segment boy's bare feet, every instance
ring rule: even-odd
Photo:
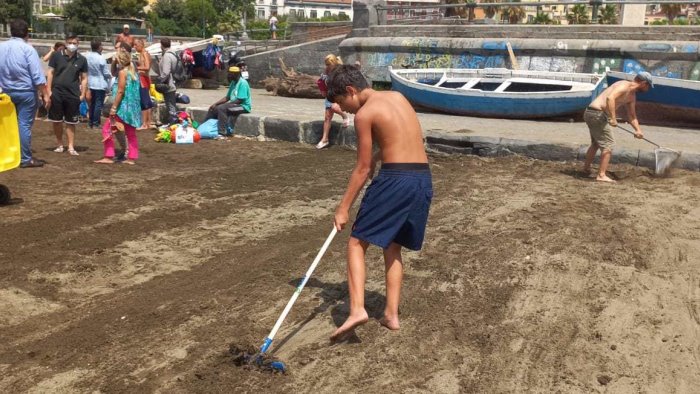
[[[122,161],[122,164],[133,165],[137,164],[135,162],[135,161],[127,159],[127,160]]]
[[[391,330],[399,330],[400,326],[398,317],[391,318],[386,316],[385,316],[379,320],[380,324],[385,327]]]
[[[351,332],[358,326],[364,324],[368,321],[368,315],[364,307],[359,313],[355,314],[351,314],[341,326],[331,335],[330,340],[335,341],[340,340],[345,337],[345,335]]]
[[[600,176],[602,175],[598,175],[596,178],[596,181],[603,182],[612,183],[616,183],[616,181],[610,178],[606,175]]]
[[[104,158],[99,160],[94,161],[94,163],[101,164],[113,164],[115,160],[107,158]]]

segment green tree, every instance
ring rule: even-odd
[[[28,23],[31,23],[32,11],[32,0],[0,0],[0,23],[5,24],[14,19],[20,18],[24,20]]]
[[[216,32],[216,27],[219,20],[219,16],[213,5],[211,0],[185,0],[185,5],[183,14],[184,18],[183,22],[185,35],[194,37],[201,36],[209,37]]]
[[[148,4],[148,0],[112,0],[113,10],[114,15],[125,17],[140,17],[144,16],[144,7]]]
[[[506,6],[503,12],[508,18],[509,24],[516,24],[520,22],[520,21],[525,18],[526,14],[525,9],[521,6],[510,5]],[[519,0],[515,2],[520,2]]]
[[[598,22],[601,24],[608,24],[612,25],[614,24],[618,24],[617,13],[617,6],[609,4],[604,7],[599,9],[599,15]]]
[[[588,13],[587,6],[583,4],[576,4],[571,10],[571,12],[566,15],[567,20],[569,24],[589,24],[589,18]]]
[[[485,16],[490,19],[493,19],[495,15],[496,15],[500,8],[499,6],[485,6],[484,9]],[[497,3],[501,1],[502,0],[493,0],[489,1],[486,2],[490,3]]]
[[[554,24],[554,22],[548,13],[538,12],[537,13],[532,23],[535,24]]]
[[[104,34],[103,25],[98,18],[113,14],[109,0],[74,0],[65,6],[65,15],[68,19],[66,25],[66,32],[81,35],[96,36]]]
[[[669,24],[673,24],[674,19],[681,13],[681,5],[679,4],[661,4],[661,9],[667,17],[669,22]]]

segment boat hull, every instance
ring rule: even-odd
[[[392,89],[401,93],[414,105],[452,114],[504,118],[514,118],[523,119],[557,117],[579,113],[584,110],[590,103],[603,89],[603,83],[598,83],[591,91],[551,92],[500,92],[474,91],[436,87],[405,79],[391,71]]]
[[[646,92],[636,93],[637,101],[646,102],[678,107],[691,108],[700,110],[700,81],[696,81],[659,77],[653,77],[654,83],[654,88]],[[606,76],[609,85],[620,80],[634,80],[634,74],[630,74],[619,72],[608,72]]]

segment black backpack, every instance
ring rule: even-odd
[[[187,80],[189,76],[182,60],[180,56],[177,55],[173,52],[166,52],[172,54],[176,59],[176,64],[172,72],[172,77],[174,82],[177,87]]]

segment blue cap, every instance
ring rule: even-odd
[[[652,75],[649,72],[643,71],[636,74],[635,78],[646,82],[650,85],[651,88],[654,88],[654,84],[652,79]]]

